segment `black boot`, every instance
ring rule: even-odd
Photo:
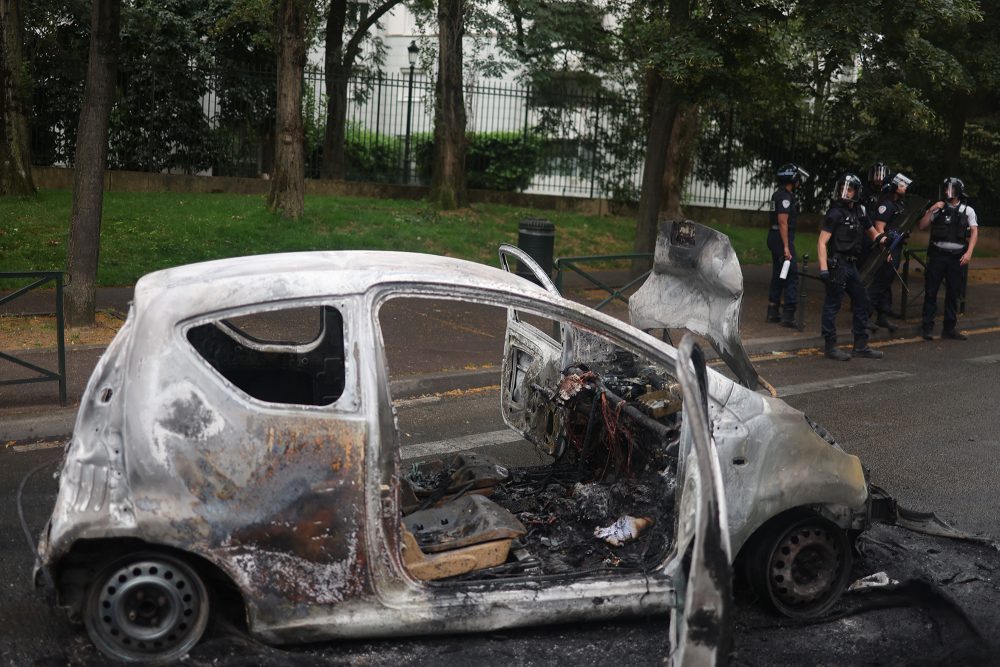
[[[836,346],[836,341],[832,339],[826,339],[825,350],[825,356],[830,359],[840,361],[849,361],[852,355],[850,355]]]
[[[886,316],[884,312],[878,310],[878,315],[875,324],[879,327],[887,329],[890,334],[895,333],[898,327],[894,324],[889,321]]]
[[[795,321],[795,310],[787,308],[783,310],[780,322],[781,326],[791,328],[797,329],[798,325]]]
[[[767,314],[766,321],[769,323],[776,323],[780,321],[779,304],[772,303],[768,303],[767,310]]]
[[[882,359],[885,353],[875,350],[868,346],[867,338],[855,339],[851,356],[874,359]]]

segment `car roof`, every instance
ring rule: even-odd
[[[169,309],[173,318],[181,318],[220,309],[273,301],[363,293],[373,286],[385,284],[421,284],[478,288],[549,299],[555,296],[530,281],[497,268],[461,259],[418,253],[383,251],[312,251],[248,256],[209,261],[157,271],[143,276],[135,285],[134,306],[140,312],[148,308]]]

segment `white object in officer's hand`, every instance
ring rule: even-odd
[[[790,260],[786,259],[783,264],[779,275],[782,280],[786,279],[790,268]]]

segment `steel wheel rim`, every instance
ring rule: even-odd
[[[184,563],[166,556],[150,555],[120,561],[104,570],[95,582],[88,597],[85,623],[92,640],[103,653],[119,660],[168,661],[182,656],[198,642],[207,624],[208,612],[207,590],[198,575]]]
[[[779,610],[791,616],[800,616],[820,613],[830,606],[840,595],[848,573],[849,563],[849,553],[846,538],[837,527],[817,520],[809,520],[799,523],[784,532],[775,544],[767,563],[768,589],[772,600]]]

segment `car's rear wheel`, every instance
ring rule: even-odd
[[[103,569],[92,582],[85,601],[84,622],[91,640],[107,656],[122,661],[167,662],[178,659],[195,646],[205,631],[209,615],[209,597],[204,582],[191,567],[176,557],[159,553],[147,552],[129,555],[113,562]]]
[[[851,570],[851,546],[846,532],[829,520],[811,512],[797,512],[773,520],[756,536],[754,545],[748,555],[747,574],[756,593],[782,614],[794,618],[805,618],[818,616],[832,607],[846,588]]]

